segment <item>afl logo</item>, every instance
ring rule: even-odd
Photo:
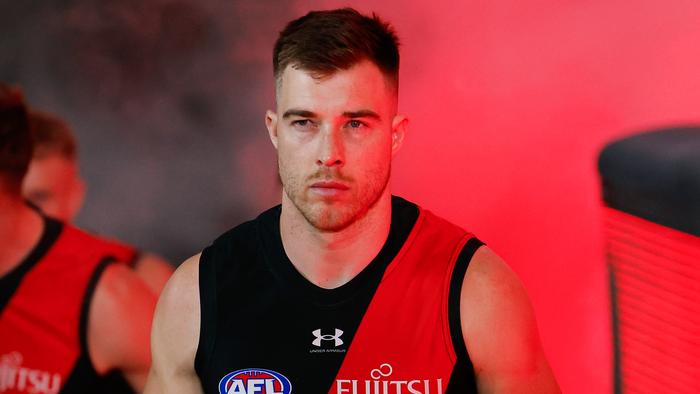
[[[290,394],[292,390],[291,382],[283,375],[274,371],[263,369],[244,369],[227,374],[219,381],[219,394]]]

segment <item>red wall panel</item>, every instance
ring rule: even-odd
[[[455,2],[389,1],[375,3],[359,1],[351,4],[365,11],[373,10],[395,23],[402,40],[401,108],[412,120],[407,141],[394,166],[394,189],[475,232],[504,257],[524,281],[534,304],[545,349],[565,393],[603,393],[612,391],[612,337],[607,276],[604,260],[599,187],[595,164],[598,152],[606,142],[637,130],[655,126],[700,120],[700,50],[700,4],[696,1],[556,1],[550,0],[520,1],[508,0]],[[311,8],[348,5],[341,1],[297,2],[299,13]]]

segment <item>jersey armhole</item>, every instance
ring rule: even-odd
[[[460,310],[462,286],[467,269],[475,253],[484,243],[475,237],[471,237],[466,243],[462,249],[455,263],[450,280],[448,299],[448,319],[451,339],[457,359],[452,371],[450,379],[445,394],[468,393],[477,392],[476,379],[473,365],[469,357],[463,335],[461,324],[461,315]]]
[[[202,251],[199,261],[199,280],[200,312],[200,328],[197,351],[195,357],[195,370],[200,377],[207,370],[207,366],[212,356],[216,335],[217,297],[215,260],[212,255],[213,251],[213,246],[209,246]]]
[[[96,388],[95,386],[101,377],[95,369],[91,359],[87,342],[89,318],[89,312],[97,285],[105,270],[110,265],[117,261],[111,256],[107,256],[102,258],[93,271],[87,284],[82,303],[79,321],[79,330],[80,354],[65,384],[61,389],[61,393],[87,393]]]
[[[38,242],[25,258],[18,265],[2,276],[0,276],[0,314],[3,312],[20,286],[24,278],[35,266],[41,262],[43,258],[53,246],[61,234],[64,227],[63,223],[42,215],[43,225],[42,233]]]
[[[128,261],[125,262],[130,269],[135,270],[137,269],[137,265],[141,262],[141,258],[144,256],[140,250],[135,249],[131,257]]]

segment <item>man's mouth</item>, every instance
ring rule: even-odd
[[[320,181],[313,183],[310,187],[311,191],[318,194],[325,196],[335,196],[349,190],[349,186],[343,183],[335,181]]]
[[[350,189],[348,188],[350,187],[343,183],[335,181],[318,181],[320,182],[316,182],[311,185],[312,188],[323,188],[334,189],[345,190]]]

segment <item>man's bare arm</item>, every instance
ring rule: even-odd
[[[486,247],[481,247],[475,254],[466,274],[461,297],[461,314],[463,334],[469,355],[474,365],[479,393],[535,393],[540,394],[561,393],[542,350],[533,310],[523,286],[513,271],[494,253]]]
[[[200,305],[198,277],[199,263],[199,254],[188,259],[175,271],[165,287],[157,305],[151,337],[152,358],[153,362],[148,378],[145,393],[152,394],[203,393],[202,388],[194,368],[195,357],[198,345],[200,328]]]
[[[149,338],[151,323],[157,297],[147,287],[129,268],[122,264],[112,264],[106,268],[97,285],[90,307],[87,332],[87,342],[91,360],[97,372],[103,374],[111,370],[120,370],[134,389],[138,391],[143,390],[150,365]]]

